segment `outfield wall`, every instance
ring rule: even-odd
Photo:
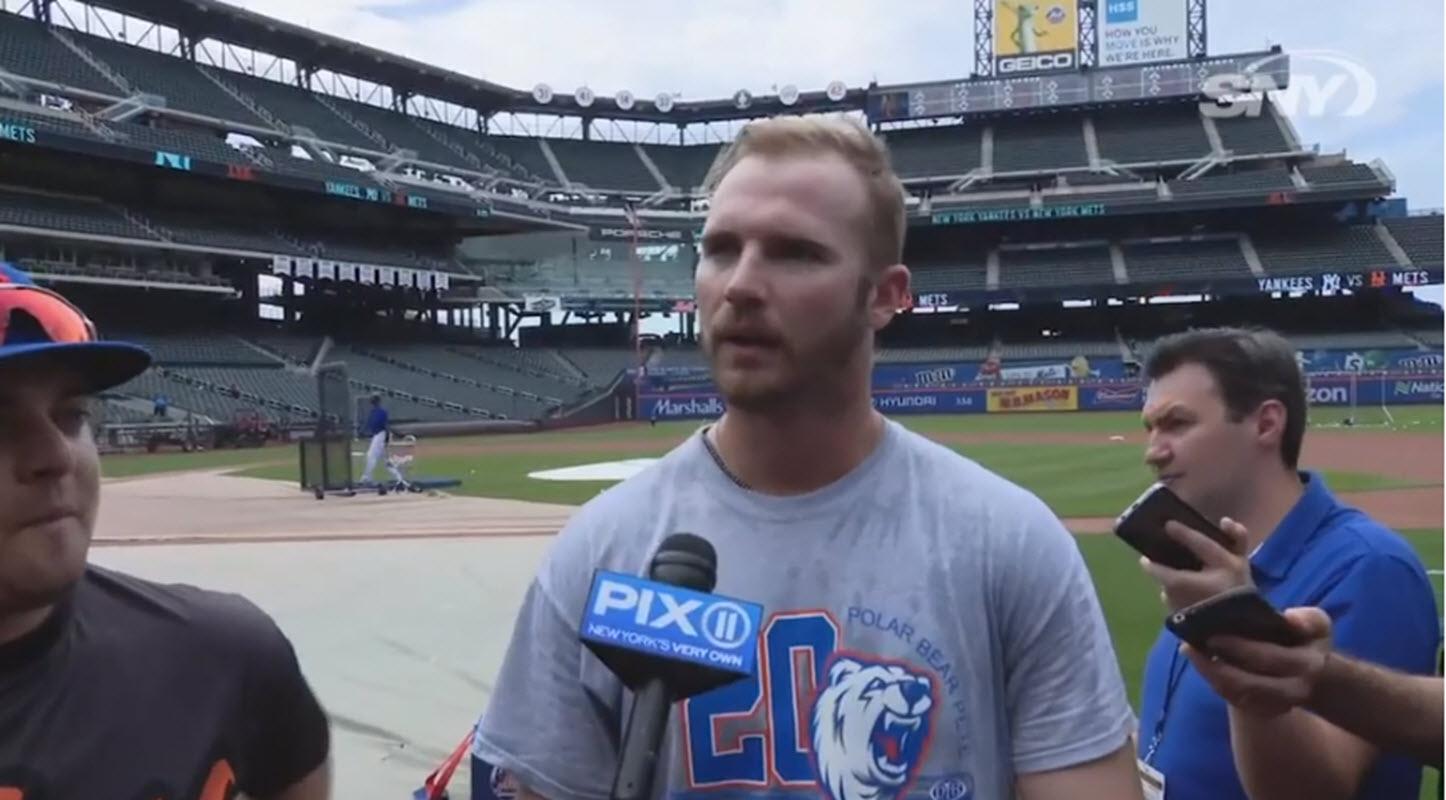
[[[940,387],[873,387],[874,407],[891,414],[1023,413],[1073,411],[1140,410],[1145,397],[1139,381],[1121,379],[1112,381],[1046,382]],[[1312,374],[1308,376],[1308,400],[1312,406],[1352,406],[1362,407],[1443,403],[1443,374],[1439,372],[1391,372],[1348,374]],[[664,420],[712,418],[722,414],[725,405],[710,380],[674,374],[662,392],[645,377],[639,388],[639,418]]]

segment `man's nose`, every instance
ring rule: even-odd
[[[1168,446],[1165,442],[1152,436],[1147,442],[1144,456],[1144,460],[1147,465],[1157,470],[1161,469],[1169,461],[1170,453]]]
[[[73,466],[73,456],[66,437],[49,419],[31,421],[17,427],[11,440],[3,446],[14,447],[14,462],[18,480],[24,484],[55,478],[66,474]]]
[[[765,264],[760,248],[755,244],[749,243],[743,247],[735,264],[728,274],[724,298],[731,304],[738,305],[755,305],[761,303],[765,295]]]

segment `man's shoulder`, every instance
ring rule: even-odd
[[[1342,558],[1397,558],[1416,565],[1421,562],[1419,556],[1406,539],[1363,509],[1337,501],[1335,508],[1328,514],[1324,522],[1321,540]]]
[[[83,578],[79,598],[84,613],[121,626],[142,627],[153,636],[182,637],[241,654],[261,652],[283,638],[273,619],[253,602],[238,594],[203,588],[189,584],[155,581],[90,563]],[[124,637],[124,630],[117,630],[117,634]]]
[[[1359,508],[1338,502],[1325,517],[1298,559],[1291,565],[1289,581],[1308,594],[1343,591],[1345,587],[1359,587],[1360,591],[1377,591],[1365,587],[1362,582],[1389,581],[1393,590],[1416,594],[1430,587],[1424,562],[1408,540]],[[1351,575],[1358,576],[1353,580],[1346,580]]]

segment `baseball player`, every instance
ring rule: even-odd
[[[380,394],[373,394],[370,399],[371,409],[362,431],[363,437],[370,437],[364,470],[360,480],[364,484],[372,484],[372,474],[382,459],[389,436],[389,413],[383,405]]]

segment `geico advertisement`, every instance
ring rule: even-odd
[[[1058,386],[1007,388],[992,388],[988,390],[986,401],[988,412],[1070,411],[1079,410],[1078,386]]]
[[[1001,76],[1015,74],[1074,69],[1078,66],[1078,29],[1076,0],[996,0],[994,12],[994,46],[996,73]]]

